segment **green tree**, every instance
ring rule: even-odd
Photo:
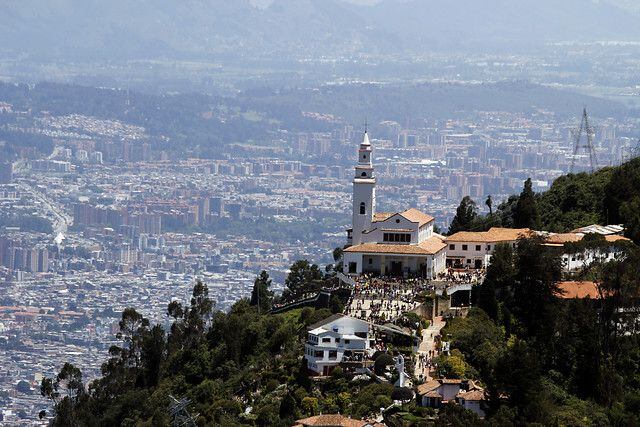
[[[304,412],[308,415],[314,415],[318,414],[319,410],[319,403],[317,398],[313,397],[304,397],[301,403],[301,406]]]
[[[512,286],[515,279],[516,271],[514,264],[514,253],[511,245],[503,243],[495,246],[487,271],[485,279],[477,291],[477,304],[482,309],[494,320],[498,320],[500,303],[505,303],[509,304],[512,300]]]
[[[477,414],[455,403],[449,403],[440,410],[437,418],[434,424],[435,427],[464,426],[480,426],[488,424],[480,419]]]
[[[298,260],[292,265],[288,274],[285,280],[285,284],[286,288],[283,297],[286,300],[294,300],[309,292],[317,291],[321,287],[321,282],[324,276],[322,272],[316,264],[311,264],[306,260]]]
[[[53,401],[54,405],[53,411],[55,416],[53,425],[58,426],[78,426],[83,425],[91,418],[83,419],[86,413],[82,409],[78,410],[79,405],[88,398],[83,381],[82,371],[70,363],[65,363],[63,367],[55,379],[47,378],[43,378],[40,389],[41,395]]]
[[[523,190],[518,200],[514,213],[514,224],[516,228],[523,228],[538,229],[540,224],[536,198],[535,194],[532,188],[532,182],[530,178],[525,181]]]
[[[390,354],[386,353],[382,353],[376,357],[374,361],[374,370],[377,375],[382,375],[385,371],[387,366],[393,365],[395,363],[393,358]]]
[[[467,365],[465,361],[464,356],[458,349],[454,349],[449,356],[444,355],[438,356],[436,362],[438,366],[437,371],[438,376],[444,378],[451,378],[460,379],[467,378]]]
[[[251,306],[257,306],[260,312],[268,312],[271,308],[273,300],[273,293],[270,289],[272,282],[268,274],[265,270],[262,270],[260,274],[256,277],[252,291],[250,302]]]
[[[456,213],[450,225],[448,233],[450,235],[460,231],[467,231],[471,229],[472,225],[477,218],[477,207],[474,201],[469,196],[465,196],[461,201],[456,211]]]
[[[640,244],[640,196],[635,196],[630,200],[621,204],[620,209],[620,213],[624,221],[625,227],[625,235],[638,244]]]
[[[559,289],[557,283],[561,277],[562,268],[560,257],[555,251],[544,245],[544,238],[540,237],[522,238],[518,240],[516,255],[517,272],[515,278],[514,289],[513,308],[516,312],[527,336],[534,336],[538,338],[541,345],[550,337],[557,318],[558,299]]]

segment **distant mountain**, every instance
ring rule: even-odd
[[[379,3],[338,0],[80,0],[3,0],[0,18],[1,52],[21,53],[30,58],[119,59],[208,57],[212,55],[296,57],[381,52],[385,53],[422,52],[434,49],[496,47],[512,44],[532,44],[550,41],[615,39],[640,40],[639,13],[631,10],[625,0],[594,1],[582,0],[383,0]]]

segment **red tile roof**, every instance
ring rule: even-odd
[[[451,242],[466,242],[491,243],[515,241],[522,237],[530,237],[535,233],[528,228],[516,229],[494,227],[489,230],[484,232],[475,232],[465,231],[459,232],[447,237],[445,241],[448,243]]]
[[[431,237],[419,244],[390,244],[368,243],[349,247],[344,250],[344,252],[350,252],[376,254],[388,254],[411,255],[432,255],[437,253],[444,249],[447,246],[441,240],[436,237]]]
[[[558,296],[563,299],[584,298],[588,298],[597,299],[601,297],[597,283],[590,281],[565,281],[557,283],[560,290]]]

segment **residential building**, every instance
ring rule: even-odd
[[[621,256],[622,252],[621,244],[631,241],[627,238],[617,234],[611,234],[589,233],[592,234],[597,234],[601,236],[602,241],[593,241],[593,245],[586,244],[580,245],[587,234],[580,232],[549,234],[546,240],[545,245],[558,248],[562,253],[561,257],[563,270],[568,273],[579,271],[587,267],[592,263],[596,261],[609,262]]]
[[[465,408],[474,412],[483,419],[485,414],[481,403],[486,399],[484,390],[478,386],[471,380],[453,379],[434,379],[416,387],[419,398],[419,402],[421,406],[435,408],[439,408],[446,404],[453,402],[459,404]]]
[[[319,375],[327,375],[347,357],[368,356],[374,344],[374,339],[371,326],[368,322],[339,314],[336,314],[309,327],[307,339],[305,346],[305,356],[309,370]]]

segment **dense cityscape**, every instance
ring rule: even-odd
[[[144,314],[162,323],[167,302],[185,299],[197,278],[209,284],[218,307],[224,309],[250,292],[256,273],[265,268],[281,287],[288,268],[296,259],[307,259],[323,266],[332,262],[331,251],[342,244],[350,212],[350,187],[348,177],[360,133],[358,126],[338,122],[332,132],[310,133],[279,130],[262,145],[229,147],[221,160],[167,158],[167,153],[157,149],[143,127],[78,115],[42,117],[29,132],[49,136],[55,143],[49,156],[25,150],[17,161],[3,164],[1,215],[5,218],[21,216],[21,222],[4,227],[0,243],[3,282],[2,309],[2,344],[11,351],[3,352],[2,389],[14,390],[6,395],[8,413],[34,413],[45,404],[36,394],[15,392],[16,384],[26,381],[34,391],[43,375],[50,375],[65,361],[70,360],[90,375],[98,375],[100,357],[112,343],[120,311],[129,306],[144,307]],[[557,122],[552,112],[539,111],[532,115],[480,111],[469,117],[438,121],[424,120],[424,127],[407,129],[392,120],[370,124],[381,190],[385,192],[379,203],[390,210],[407,203],[426,209],[437,217],[440,229],[447,229],[460,198],[468,194],[481,205],[489,194],[498,202],[519,191],[525,178],[531,177],[538,191],[547,189],[554,178],[574,167],[576,171],[590,169],[589,152],[580,149],[574,157],[576,120]],[[597,121],[595,139],[596,167],[619,164],[634,148],[639,122]],[[3,115],[30,115],[4,102]]]
[[[636,26],[640,7],[630,0],[548,0],[515,2],[463,0],[224,0],[143,2],[82,0],[8,1],[0,22],[4,41],[0,47],[0,426],[199,425],[399,427],[445,425],[637,425],[640,421],[639,283],[640,267],[640,33]]]

